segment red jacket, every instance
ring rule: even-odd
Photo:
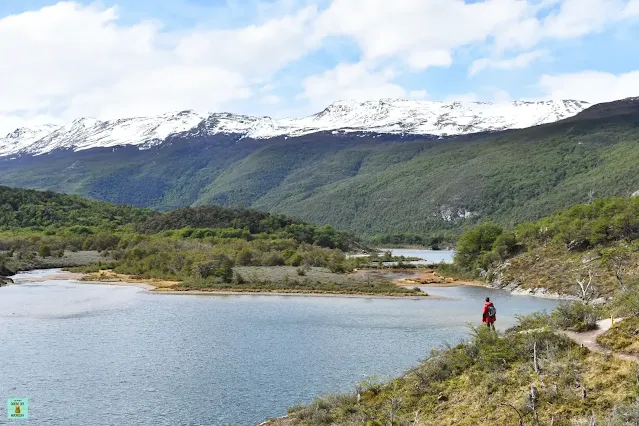
[[[482,320],[482,322],[487,323],[491,323],[495,322],[496,318],[496,315],[495,317],[491,317],[487,315],[487,313],[489,306],[494,306],[492,302],[485,302],[483,309]]]

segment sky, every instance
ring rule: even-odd
[[[570,99],[600,102],[639,95],[639,0],[109,0],[95,1],[1,0],[0,11],[0,134],[45,123],[64,124],[82,116],[106,119],[151,115],[188,109],[200,112],[227,112],[278,117],[307,115],[321,110],[334,101],[391,98],[443,101],[488,101]]]

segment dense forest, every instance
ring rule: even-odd
[[[526,129],[441,139],[357,134],[315,134],[298,137],[255,140],[225,135],[172,140],[144,151],[132,146],[74,152],[67,151],[32,157],[28,156],[0,160],[0,183],[83,195],[92,198],[162,210],[209,204],[256,209],[289,215],[320,225],[329,224],[367,238],[377,235],[416,234],[419,238],[407,238],[406,242],[428,243],[430,238],[441,236],[453,238],[485,219],[510,228],[521,222],[535,220],[559,210],[600,197],[627,196],[639,190],[639,175],[635,172],[639,157],[639,100],[626,100],[595,106],[568,120]]]

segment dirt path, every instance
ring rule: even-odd
[[[562,330],[559,333],[567,337],[571,340],[580,345],[587,348],[592,351],[598,353],[609,354],[623,360],[632,361],[639,363],[639,356],[626,354],[612,351],[602,346],[596,341],[597,337],[610,329],[613,321],[609,318],[597,322],[598,328],[594,330],[582,333]],[[622,321],[624,318],[617,318],[616,322]]]

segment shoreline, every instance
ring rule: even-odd
[[[294,290],[288,291],[279,290],[275,291],[253,290],[240,291],[234,290],[172,290],[169,285],[177,284],[177,282],[158,280],[154,283],[152,279],[136,279],[113,274],[112,279],[98,280],[86,279],[89,274],[61,271],[35,277],[20,278],[16,283],[27,282],[35,282],[49,280],[57,281],[66,280],[81,284],[137,287],[150,294],[159,295],[217,296],[282,296],[305,297],[337,297],[348,298],[381,299],[424,300],[443,300],[448,298],[442,296],[427,294],[421,296],[409,295],[372,294],[316,292],[299,292]]]
[[[309,297],[335,297],[373,299],[437,300],[448,300],[448,297],[430,293],[426,295],[404,295],[353,293],[334,293],[318,291],[314,292],[290,290],[277,290],[271,291],[259,289],[233,290],[175,290],[170,287],[179,283],[175,281],[144,279],[138,279],[114,274],[108,279],[103,280],[86,278],[91,275],[60,270],[56,268],[51,270],[57,272],[31,277],[22,277],[15,283],[9,283],[4,286],[9,286],[25,282],[36,282],[46,280],[68,280],[83,284],[92,284],[137,287],[151,294],[160,295],[220,296],[286,296]],[[525,296],[546,299],[569,301],[580,300],[577,296],[549,293],[546,288],[530,289],[499,287],[478,281],[458,280],[449,281],[444,279],[440,282],[425,282],[421,283],[407,278],[392,280],[399,287],[417,287],[427,289],[436,288],[467,287],[481,287],[493,290],[502,290],[516,296]],[[407,270],[403,272],[415,272]]]

